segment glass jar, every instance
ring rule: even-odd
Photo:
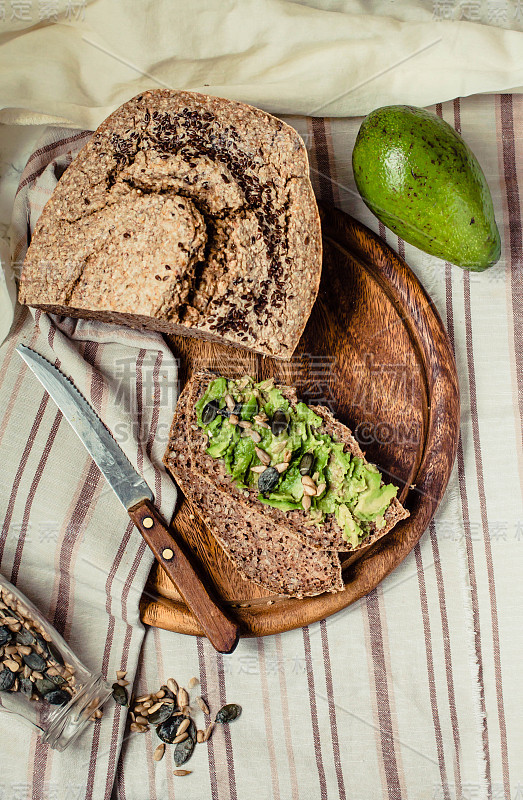
[[[27,598],[0,574],[0,711],[14,714],[29,722],[41,732],[41,739],[53,748],[62,751],[78,737],[88,724],[101,715],[99,710],[112,693],[111,687],[100,675],[89,672],[78,659],[62,637]]]

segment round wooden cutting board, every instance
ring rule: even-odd
[[[321,211],[324,247],[323,271],[320,289],[312,314],[291,362],[282,362],[226,346],[180,337],[171,338],[172,350],[179,357],[182,387],[194,369],[211,368],[230,377],[248,373],[259,380],[274,376],[277,382],[295,386],[302,400],[329,406],[335,415],[354,432],[369,460],[380,466],[385,478],[400,486],[398,496],[411,515],[373,546],[344,559],[344,591],[300,600],[264,595],[264,591],[240,577],[188,501],[183,497],[172,525],[195,552],[217,594],[240,622],[243,636],[266,635],[297,628],[335,613],[369,592],[406,557],[426,529],[444,493],[456,453],[459,428],[459,395],[455,361],[443,324],[431,300],[406,264],[378,237],[339,209],[322,207]],[[140,603],[141,618],[147,624],[187,634],[201,634],[200,627],[161,568],[155,565]]]

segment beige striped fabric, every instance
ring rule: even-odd
[[[138,420],[129,452],[138,464],[138,449],[157,466],[163,447],[161,423],[167,415],[161,403],[155,428],[148,402],[137,402],[154,382],[154,365],[146,375],[142,367],[163,353],[158,375],[171,360],[159,340],[154,347],[119,329],[111,343],[98,341],[85,323],[51,322],[19,313],[16,330],[1,350],[2,466],[0,488],[5,515],[0,567],[56,622],[88,665],[110,671],[127,663],[139,692],[151,690],[171,676],[185,684],[193,675],[213,714],[224,702],[240,702],[244,714],[228,727],[217,727],[208,744],[197,746],[187,777],[173,777],[172,751],[159,764],[152,759],[156,736],[125,733],[123,715],[107,714],[73,753],[51,754],[23,727],[0,720],[1,790],[9,798],[183,798],[187,800],[378,800],[523,799],[523,731],[520,669],[523,447],[523,277],[521,189],[523,178],[523,97],[505,95],[474,97],[443,104],[432,109],[460,131],[479,157],[491,189],[503,240],[502,261],[484,274],[467,273],[419,252],[380,226],[356,194],[349,160],[360,120],[285,118],[305,137],[317,196],[344,209],[378,232],[405,258],[426,287],[446,325],[456,355],[462,398],[461,434],[457,461],[446,496],[427,532],[410,556],[370,595],[339,614],[307,628],[259,640],[242,640],[232,656],[218,656],[206,641],[149,628],[144,638],[137,621],[137,602],[151,560],[72,434],[11,353],[22,337],[68,366],[101,414],[117,414],[112,399],[121,387],[113,372],[117,348],[134,353],[135,362],[126,391],[136,404],[134,411],[118,408],[123,418]],[[31,209],[43,205],[54,166],[45,166],[76,152],[87,134],[54,131],[40,147],[21,180]],[[160,471],[154,470],[155,490],[167,514],[174,498]],[[38,539],[51,517],[59,524],[56,539]],[[196,710],[198,727],[209,721]],[[21,200],[14,215],[21,220]]]

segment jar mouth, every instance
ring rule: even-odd
[[[41,741],[48,744],[54,749],[62,751],[78,738],[88,724],[93,724],[91,718],[97,709],[102,707],[112,693],[112,687],[99,675],[94,675],[67,704],[57,707],[47,718],[46,730],[41,734]]]

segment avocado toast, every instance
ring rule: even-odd
[[[172,424],[170,442],[164,461],[189,497],[204,505],[206,492],[212,492],[212,499],[203,515],[222,545],[224,536],[217,531],[216,503],[225,504],[249,541],[245,546],[257,551],[260,526],[269,526],[273,536],[281,537],[282,530],[307,548],[300,553],[304,562],[310,558],[312,548],[320,560],[329,554],[340,568],[337,552],[354,550],[372,543],[386,534],[401,519],[409,515],[395,497],[397,489],[391,484],[385,485],[378,470],[367,462],[353,435],[324,408],[314,406],[314,411],[296,400],[296,392],[290,387],[276,387],[270,380],[256,384],[249,376],[235,381],[201,371],[192,377],[181,395]],[[322,590],[339,591],[341,581],[331,574],[331,587],[324,579]],[[304,585],[297,592],[281,586],[276,590],[297,595],[313,594]],[[229,540],[227,554],[238,564],[234,547]],[[302,579],[308,581],[310,565],[303,562]],[[280,559],[294,564],[288,553],[281,552]],[[253,526],[244,522],[248,516]]]
[[[322,552],[305,544],[291,531],[274,523],[253,509],[241,507],[230,494],[220,491],[210,479],[200,475],[192,469],[187,422],[187,408],[190,389],[189,384],[180,396],[176,411],[176,435],[171,434],[170,443],[164,458],[164,462],[176,479],[181,489],[196,507],[199,514],[222,546],[226,554],[243,576],[271,592],[298,597],[316,595],[328,591],[332,592],[343,589],[340,563],[336,553],[326,551]]]

